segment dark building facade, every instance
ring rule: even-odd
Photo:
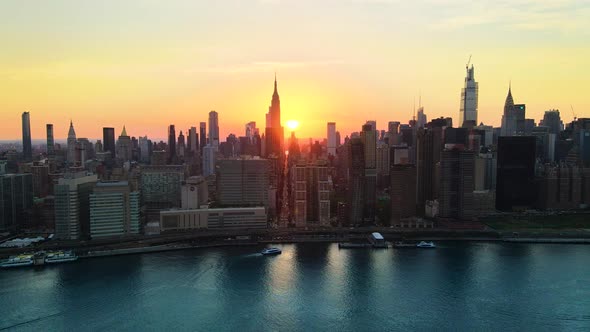
[[[423,216],[425,209],[425,201],[436,199],[438,195],[437,188],[436,166],[440,160],[440,155],[443,147],[442,140],[442,127],[431,127],[433,128],[422,129],[418,132],[417,143],[417,154],[416,163],[417,173],[416,177],[417,181],[417,191],[416,200],[417,212],[419,216]]]
[[[48,156],[53,156],[55,155],[54,138],[53,128],[53,124],[46,124],[46,132],[47,140],[46,144],[47,144],[46,150]]]
[[[441,154],[440,171],[441,175],[440,184],[439,207],[439,217],[448,218],[466,220],[472,219],[474,214],[473,192],[475,183],[474,179],[475,155],[473,151],[468,151],[457,149],[452,150],[444,150]]]
[[[32,161],[32,145],[31,138],[30,117],[30,113],[25,111],[22,115],[22,136],[23,154],[24,160],[28,162]]]
[[[176,160],[176,141],[175,126],[171,124],[168,128],[168,146],[167,144],[168,152],[168,163],[171,164]]]
[[[536,202],[535,169],[536,138],[531,136],[506,137],[502,136],[498,138],[498,153],[496,191],[496,208],[503,211],[510,211],[515,208],[531,207]]]
[[[393,165],[390,170],[391,186],[390,190],[391,200],[391,219],[393,226],[402,219],[414,216],[416,213],[416,203],[415,199],[416,195],[416,166],[409,164],[400,164],[398,165]]]
[[[20,228],[20,226],[27,223],[30,215],[30,211],[33,204],[32,174],[8,174],[6,175],[0,175],[0,230],[14,230]]]
[[[352,224],[361,224],[363,219],[363,214],[365,194],[365,172],[364,147],[360,138],[356,137],[350,139],[349,144],[350,144],[349,163],[349,187],[348,198],[349,202],[348,207],[348,211],[350,216],[349,221]]]
[[[103,130],[103,150],[104,152],[109,151],[111,154],[111,159],[115,159],[116,152],[115,137],[115,132],[114,128],[104,127]]]

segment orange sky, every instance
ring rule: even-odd
[[[391,0],[307,1],[165,1],[92,2],[59,0],[32,4],[8,0],[0,14],[0,41],[3,46],[0,55],[0,139],[16,139],[21,137],[21,112],[30,111],[33,138],[45,138],[45,123],[53,123],[56,138],[66,138],[70,118],[74,123],[78,137],[101,138],[103,126],[115,127],[118,133],[125,124],[129,135],[164,138],[169,123],[184,131],[206,119],[210,109],[218,112],[222,141],[230,133],[243,136],[245,122],[254,121],[262,128],[271,97],[274,72],[278,74],[283,123],[292,118],[300,121],[297,137],[326,137],[326,122],[334,121],[343,138],[353,131],[358,131],[365,120],[377,120],[378,128],[385,129],[387,121],[407,122],[420,93],[427,117],[452,116],[457,122],[466,61],[471,53],[479,88],[479,121],[499,126],[504,101],[510,79],[515,103],[527,103],[527,118],[541,119],[545,110],[559,108],[564,121],[572,120],[571,104],[579,117],[590,116],[590,45],[590,4],[568,0],[528,2],[524,0],[483,4],[454,0],[443,3],[432,1],[409,3]]]

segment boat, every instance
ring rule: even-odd
[[[428,242],[424,241],[420,241],[416,246],[416,247],[421,248],[436,248],[436,246],[432,241]]]
[[[0,262],[0,267],[11,267],[28,266],[33,265],[33,255],[29,254],[22,254],[24,255],[13,256],[1,263]]]
[[[274,255],[281,254],[282,251],[278,248],[266,248],[260,253],[263,255]]]
[[[395,248],[415,248],[418,246],[414,243],[407,243],[402,241],[398,241],[393,244],[394,249]]]
[[[46,255],[45,259],[45,263],[54,263],[69,262],[77,260],[79,258],[71,251],[60,251],[56,252],[51,252]]]
[[[377,232],[372,232],[368,239],[371,244],[374,248],[388,248],[388,245],[384,238],[381,234]]]

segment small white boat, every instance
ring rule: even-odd
[[[432,241],[428,242],[424,241],[420,241],[416,246],[416,247],[421,248],[436,248],[436,246]]]
[[[24,255],[20,255],[11,257],[5,261],[1,263],[0,262],[0,267],[11,267],[28,266],[33,265],[33,255],[30,255],[26,254]]]
[[[274,255],[281,254],[282,251],[278,248],[266,248],[268,249],[264,249],[261,253],[263,255]]]

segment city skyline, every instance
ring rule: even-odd
[[[478,122],[499,127],[509,81],[515,100],[527,104],[527,117],[539,122],[546,110],[560,109],[565,123],[573,119],[570,104],[579,118],[585,116],[590,103],[584,96],[584,87],[588,86],[590,49],[579,44],[588,34],[590,23],[582,19],[590,9],[589,4],[571,1],[531,3],[526,1],[465,6],[463,2],[404,4],[394,1],[349,1],[334,7],[328,2],[261,1],[246,3],[227,1],[208,9],[208,16],[198,10],[205,3],[176,1],[168,4],[133,2],[125,3],[118,14],[106,10],[107,4],[60,1],[50,4],[37,4],[38,12],[25,10],[27,6],[12,1],[0,15],[3,28],[0,34],[10,51],[0,56],[0,72],[5,77],[0,107],[6,119],[1,125],[0,140],[16,139],[21,136],[18,115],[30,111],[32,139],[45,138],[45,125],[52,122],[56,141],[66,138],[69,121],[73,121],[79,137],[101,138],[101,127],[115,127],[118,133],[125,124],[130,135],[166,138],[166,125],[172,123],[184,131],[206,120],[210,110],[219,112],[220,140],[232,133],[239,135],[248,121],[263,123],[273,72],[277,72],[281,87],[282,121],[299,120],[298,137],[325,137],[325,122],[336,121],[343,138],[367,120],[377,120],[378,129],[385,129],[388,121],[406,122],[413,116],[415,99],[420,95],[427,117],[451,116],[459,126],[460,91],[464,84],[464,66],[471,53],[479,89]],[[302,16],[308,23],[303,27],[297,23]],[[264,24],[246,24],[251,18]],[[147,18],[128,22],[139,15]],[[233,31],[236,26],[242,27],[240,34]],[[103,19],[110,24],[102,29]]]

